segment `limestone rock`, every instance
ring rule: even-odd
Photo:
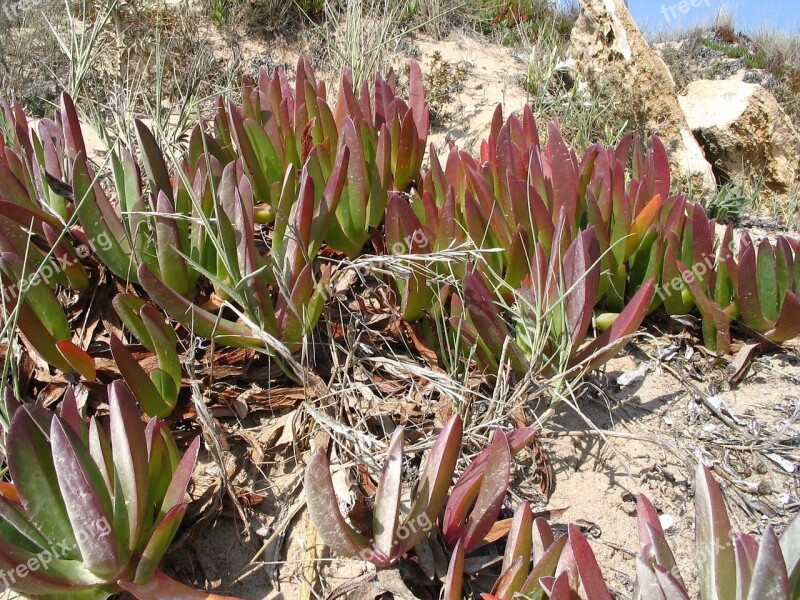
[[[680,104],[692,129],[701,142],[715,167],[733,178],[763,177],[765,189],[777,195],[786,195],[796,189],[800,175],[800,136],[790,120],[771,93],[758,84],[732,80],[698,80],[688,85],[685,94],[679,97]]]
[[[649,134],[658,134],[669,153],[673,177],[683,185],[690,179],[695,192],[714,194],[716,189],[713,171],[691,131],[678,102],[676,87],[668,68],[661,58],[647,43],[621,0],[580,0],[581,13],[572,31],[570,53],[576,60],[580,75],[595,89],[611,88],[620,90],[620,96],[625,98],[624,112],[629,112],[631,120],[641,123]]]

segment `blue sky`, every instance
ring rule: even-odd
[[[791,33],[800,32],[800,0],[704,0],[638,0],[628,0],[629,9],[640,27],[652,33],[656,33],[662,30],[681,29],[698,22],[712,21],[722,3],[732,9],[736,17],[737,29],[747,32],[767,26]]]

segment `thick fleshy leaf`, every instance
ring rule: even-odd
[[[141,555],[134,579],[134,583],[146,583],[151,579],[174,537],[186,511],[187,506],[184,502],[173,507],[158,524],[154,530]]]
[[[151,580],[143,584],[138,584],[122,581],[118,582],[120,587],[140,600],[162,600],[166,598],[173,600],[238,600],[237,598],[213,594],[192,589],[168,577],[160,571],[156,571]]]
[[[696,472],[696,490],[695,495],[696,517],[696,549],[698,557],[704,557],[699,562],[699,577],[701,596],[702,600],[725,600],[736,597],[736,582],[733,576],[736,568],[733,548],[730,542],[730,523],[727,510],[719,487],[706,466],[700,463]]]
[[[57,343],[58,350],[64,358],[73,368],[77,372],[87,381],[92,382],[96,379],[96,371],[94,359],[87,353],[69,340],[65,340]]]
[[[403,449],[403,427],[397,427],[391,441],[376,493],[373,520],[374,549],[386,557],[392,559],[399,518],[400,504]]]
[[[577,351],[569,363],[573,366],[586,361],[586,368],[590,370],[599,367],[617,353],[628,341],[628,337],[636,331],[647,313],[648,308],[655,292],[655,282],[651,279],[639,289],[610,327],[597,338]]]
[[[512,579],[508,582],[507,589],[509,591],[508,598],[521,589],[529,573],[532,548],[532,532],[533,518],[529,503],[527,501],[520,504],[515,511],[505,550],[502,567],[503,572],[508,571],[514,562],[520,560],[520,565]]]
[[[569,524],[569,542],[573,552],[582,588],[587,600],[611,600],[612,597],[608,590],[606,583],[591,547],[577,525]]]
[[[50,422],[53,418],[52,413],[30,404],[25,404],[15,412],[7,438],[7,458],[12,479],[19,493],[23,505],[32,523],[47,540],[63,540],[70,551],[64,553],[63,558],[76,559],[80,557],[72,527],[56,476],[50,442]]]
[[[306,469],[304,486],[309,513],[316,528],[323,540],[333,551],[342,556],[353,558],[359,558],[369,546],[368,540],[349,525],[341,514],[330,473],[330,466],[325,449],[319,448],[313,455]]]
[[[431,523],[436,522],[447,497],[447,493],[450,487],[458,457],[460,453],[463,431],[463,423],[460,416],[454,414],[445,424],[439,433],[429,454],[410,510],[404,522],[405,525],[418,524],[414,527],[408,527],[413,533],[398,544],[397,555],[402,555],[413,547],[428,532],[418,525],[426,519]]]
[[[783,600],[790,597],[789,578],[778,539],[771,527],[767,527],[762,537],[752,575],[748,597],[748,600]]]
[[[156,203],[156,224],[155,228],[156,234],[157,254],[159,267],[163,281],[178,294],[185,295],[189,292],[189,279],[185,261],[181,254],[182,248],[175,210],[170,200],[164,192],[160,190]]]
[[[252,347],[263,347],[263,341],[259,338],[254,336],[250,329],[225,319],[217,317],[192,303],[172,290],[157,278],[146,264],[142,264],[139,268],[139,278],[143,287],[150,297],[174,319],[190,331],[203,338],[216,340],[229,346]]]
[[[464,571],[464,549],[460,540],[454,550],[450,560],[443,590],[441,600],[462,600],[463,579]]]
[[[99,576],[107,577],[117,575],[123,567],[121,549],[111,527],[113,521],[111,497],[99,469],[86,448],[72,431],[60,418],[53,417],[51,427],[51,439],[55,473],[83,561],[87,568]]]
[[[188,488],[197,459],[200,445],[200,437],[198,436],[193,441],[184,454],[180,462],[174,470],[169,486],[165,492],[160,510],[157,517],[157,521],[163,519],[176,506],[184,502],[184,497]]]
[[[800,591],[800,519],[796,515],[786,528],[780,537],[779,541],[784,560],[787,568],[790,584],[790,588],[796,599]]]
[[[751,585],[753,571],[758,555],[759,545],[753,537],[747,534],[737,534],[733,536],[734,551],[736,566],[736,600],[747,600]]]
[[[136,546],[143,527],[145,511],[147,507],[148,480],[149,474],[147,450],[144,429],[134,398],[129,389],[121,382],[117,381],[110,384],[108,389],[110,412],[110,433],[114,470],[117,476],[116,488],[113,495],[122,495],[122,501],[117,504],[125,507],[128,519],[128,549],[132,551]]]
[[[123,343],[114,333],[110,333],[110,345],[112,354],[125,381],[144,411],[147,415],[165,417],[169,415],[174,407],[163,398],[159,390],[143,368]]]
[[[76,211],[92,249],[109,269],[121,279],[137,283],[135,269],[131,266],[132,250],[125,228],[97,182],[93,173],[88,166],[85,155],[81,153],[76,157],[73,169],[73,187],[75,198]]]
[[[542,578],[551,577],[555,575],[559,561],[568,541],[568,535],[563,535],[552,543],[541,557],[537,560],[520,593],[530,600],[544,600],[547,596],[541,581]]]
[[[647,497],[643,494],[637,494],[637,520],[641,552],[644,553],[645,548],[650,546],[655,563],[668,570],[683,587],[683,583],[674,556],[666,540],[657,512]]]
[[[443,533],[445,542],[452,547],[457,539],[463,540],[465,551],[468,552],[479,544],[483,538],[491,529],[498,516],[503,503],[510,479],[510,451],[507,438],[501,429],[496,429],[492,441],[484,475],[474,504],[464,524],[456,522],[445,523]],[[450,514],[463,514],[464,510],[457,510]]]
[[[641,557],[637,556],[636,561],[636,586],[634,596],[635,600],[667,600],[659,582],[656,573],[643,561]]]

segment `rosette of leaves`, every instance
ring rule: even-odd
[[[184,497],[198,453],[199,437],[181,458],[168,427],[156,418],[143,425],[132,394],[122,382],[112,383],[108,388],[110,414],[108,430],[94,417],[87,426],[78,411],[73,396],[65,401],[60,416],[31,404],[18,404],[6,394],[7,411],[13,416],[6,437],[10,481],[0,484],[0,567],[6,573],[10,589],[32,598],[101,599],[126,589],[143,599],[170,597],[215,598],[181,585],[158,571],[159,563],[175,535],[187,506]],[[162,586],[159,592],[151,588],[154,577]]]

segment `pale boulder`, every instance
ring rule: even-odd
[[[595,89],[620,89],[619,97],[624,98],[626,105],[622,107],[632,121],[642,123],[649,134],[659,135],[670,156],[673,177],[683,186],[690,180],[696,193],[715,194],[716,184],[712,168],[691,131],[677,99],[676,87],[668,68],[661,58],[647,43],[621,0],[580,0],[581,13],[571,33],[570,55],[576,60],[579,74]]]
[[[786,195],[796,190],[800,176],[800,136],[790,120],[771,93],[758,84],[732,80],[698,80],[688,85],[684,94],[679,97],[680,104],[692,129],[717,169],[734,179],[763,178],[764,189],[776,195]]]

